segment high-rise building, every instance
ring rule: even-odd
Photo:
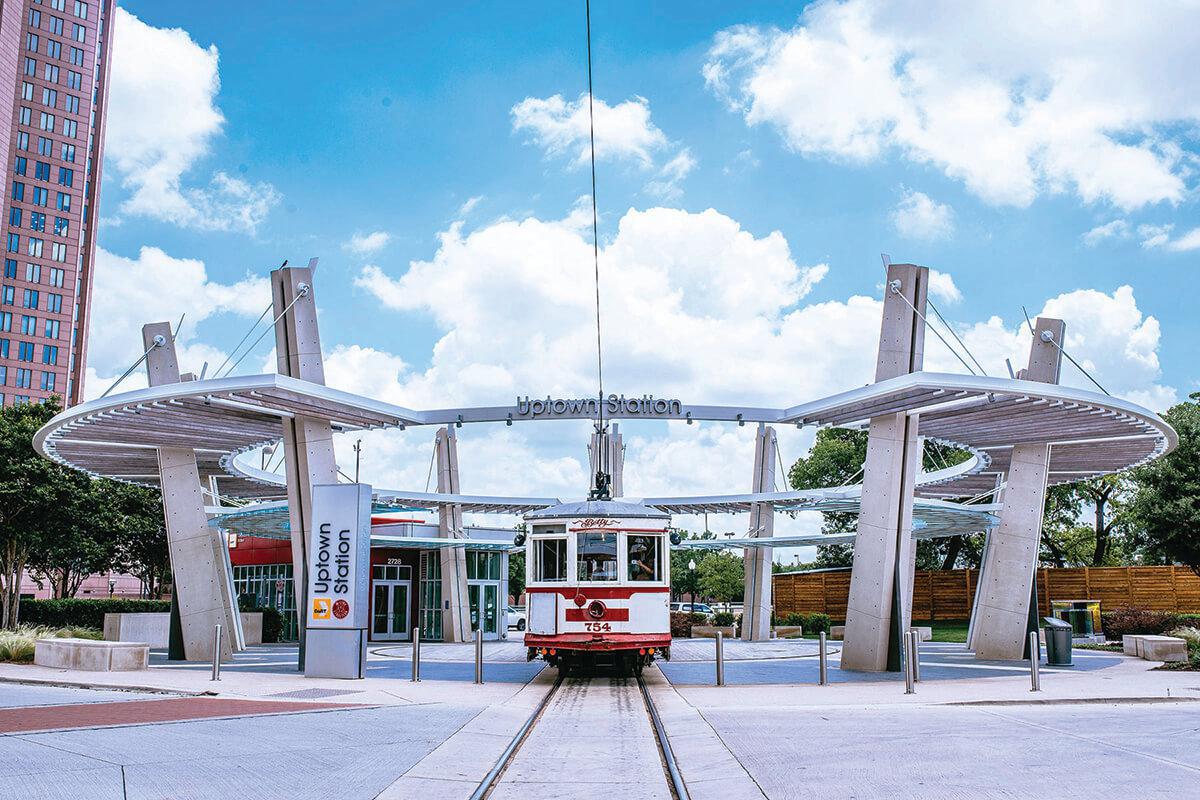
[[[0,283],[0,400],[5,403],[40,401],[57,394],[67,406],[80,402],[83,394],[105,121],[114,0],[0,0],[0,186],[4,187],[2,223],[5,243],[3,279]]]

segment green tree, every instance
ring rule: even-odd
[[[700,591],[705,597],[724,602],[730,602],[742,599],[744,591],[744,570],[743,559],[728,552],[711,552],[697,565],[697,580]]]
[[[711,551],[688,547],[672,547],[670,551],[671,556],[671,594],[673,600],[683,600],[686,594],[689,602],[700,593],[700,588],[697,574],[701,563],[707,558],[712,555]],[[697,534],[693,534],[681,529],[673,529],[673,532],[678,533],[682,540],[711,540],[717,538],[714,533],[707,531]],[[697,566],[696,570],[690,569],[689,564],[694,562]]]
[[[526,580],[526,554],[524,549],[510,553],[508,563],[508,593],[513,598],[518,598],[525,590]]]
[[[1178,447],[1168,455],[1135,470],[1136,491],[1129,510],[1137,545],[1150,562],[1182,563],[1200,575],[1200,392],[1190,394],[1189,400],[1172,407],[1162,417],[1175,428],[1179,438]]]
[[[117,540],[117,561],[119,569],[137,576],[144,585],[147,598],[160,599],[171,576],[169,552],[160,494],[158,490],[114,482],[106,482],[110,489],[109,511]]]

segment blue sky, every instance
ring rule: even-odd
[[[1052,11],[982,4],[966,15],[955,4],[829,3],[641,3],[600,1],[593,10],[596,97],[614,112],[596,120],[605,153],[598,166],[604,279],[627,287],[605,295],[607,316],[631,335],[614,337],[610,386],[630,393],[685,394],[688,402],[798,402],[868,380],[881,278],[880,253],[930,266],[947,277],[935,300],[994,375],[1024,359],[1020,306],[1065,315],[1075,351],[1112,390],[1159,408],[1199,388],[1195,278],[1200,264],[1197,203],[1200,37],[1183,4],[1162,3],[1152,15],[1066,4]],[[590,353],[580,344],[590,288],[576,202],[590,191],[569,112],[586,86],[582,3],[359,4],[124,1],[116,33],[111,130],[101,204],[99,286],[112,292],[93,331],[93,397],[137,355],[139,322],[189,312],[184,351],[198,360],[221,360],[268,300],[260,279],[282,260],[321,256],[317,287],[332,381],[409,405],[510,402],[514,392],[587,391]],[[687,445],[671,430],[649,426],[631,449],[632,469],[647,476],[727,445],[742,453],[747,437],[712,430]],[[580,454],[545,432],[519,433],[522,462],[538,465],[524,492],[568,491]],[[378,446],[390,480],[424,475],[428,449]],[[647,489],[714,490],[727,478],[715,471],[689,482],[647,481]],[[489,489],[519,490],[499,469],[477,474]],[[239,371],[257,371],[269,351],[269,335]],[[653,293],[682,298],[659,319]],[[526,349],[540,333],[568,344]],[[478,457],[494,456],[514,441],[497,438]],[[931,352],[932,367],[955,369],[954,359]],[[806,445],[803,437],[784,442],[795,455]]]

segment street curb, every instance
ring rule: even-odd
[[[20,677],[0,676],[0,683],[17,684],[114,691],[140,692],[194,697],[205,696],[218,696],[219,693],[211,690],[195,691],[180,689],[172,689],[152,686],[73,682],[68,680],[31,677]]]
[[[1090,705],[1101,704],[1148,704],[1200,702],[1200,698],[1184,696],[1145,696],[1139,697],[1077,698],[1032,699],[960,701],[954,701],[936,704],[944,706],[984,706],[1071,705],[1086,704]]]

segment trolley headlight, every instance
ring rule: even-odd
[[[594,619],[601,619],[605,615],[606,609],[605,605],[599,600],[593,600],[588,606],[587,612],[590,617]]]

